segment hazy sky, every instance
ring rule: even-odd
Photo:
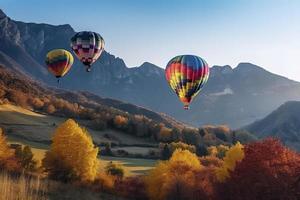
[[[71,24],[76,31],[89,30],[98,32],[105,38],[107,51],[123,59],[128,66],[138,66],[146,60],[164,68],[169,59],[178,54],[196,54],[203,58],[211,65],[224,65],[228,64],[234,67],[240,62],[250,62],[262,66],[272,72],[300,81],[300,0],[193,0],[0,0],[0,6],[11,18],[27,22],[40,22],[54,24]]]

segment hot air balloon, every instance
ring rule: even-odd
[[[45,62],[48,67],[49,72],[50,72],[57,78],[59,83],[59,78],[64,76],[70,69],[73,63],[74,59],[71,53],[70,52],[63,49],[56,49],[47,53]]]
[[[100,34],[94,32],[84,31],[83,32],[79,32],[74,35],[71,39],[71,47],[74,52],[80,61],[87,67],[85,71],[91,71],[91,65],[98,59],[102,52],[104,48],[104,40],[101,36]]]
[[[169,61],[166,67],[165,72],[166,79],[171,87],[172,90],[176,93],[180,100],[184,105],[184,109],[189,109],[189,105],[193,99],[200,91],[207,81],[209,77],[209,69],[208,65],[205,60],[197,56],[191,55],[181,55],[175,57]]]

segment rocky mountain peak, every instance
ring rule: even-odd
[[[145,76],[148,76],[152,74],[155,74],[160,76],[160,75],[164,74],[163,69],[153,64],[148,62],[144,62],[141,66],[137,68],[139,71],[145,74],[147,75]]]
[[[220,66],[216,65],[212,67],[210,71],[210,75],[213,76],[225,74],[229,74],[233,72],[233,70],[231,66],[230,65]]]
[[[251,63],[245,62],[241,62],[241,64],[240,62],[234,70],[236,71],[243,72],[258,71],[256,72],[267,71],[262,68],[258,66]]]
[[[0,9],[0,19],[6,18],[7,17],[5,13]]]

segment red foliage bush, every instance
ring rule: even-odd
[[[125,179],[116,181],[115,188],[122,197],[128,198],[132,200],[147,200],[148,198],[146,192],[146,188],[145,183],[142,176],[136,176],[132,177],[126,177]]]
[[[293,151],[283,146],[279,140],[270,138],[262,141],[256,142],[245,146],[244,150],[245,154],[245,158],[241,162],[237,163],[235,170],[230,174],[230,178],[225,183],[218,185],[218,189],[219,199],[224,199],[251,200],[255,199],[268,200],[295,200],[300,199],[300,154]]]

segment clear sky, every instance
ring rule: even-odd
[[[27,22],[40,22],[54,24],[71,24],[76,31],[89,30],[98,32],[105,38],[107,51],[123,59],[128,66],[137,66],[147,61],[164,68],[169,59],[178,54],[196,54],[203,58],[211,65],[224,65],[228,64],[234,67],[240,62],[250,62],[262,66],[272,72],[286,76],[292,79],[300,81],[300,0],[175,0],[0,0],[0,6],[7,15],[14,19]]]

